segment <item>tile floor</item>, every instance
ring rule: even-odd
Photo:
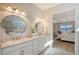
[[[53,47],[48,47],[45,51],[44,49],[43,53],[40,54],[43,55],[74,55],[75,54],[75,50],[74,43],[64,42],[59,41],[55,43],[54,43]]]

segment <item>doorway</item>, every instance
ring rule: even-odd
[[[74,55],[75,53],[75,14],[74,10],[75,9],[66,11],[53,15],[53,21],[54,19],[53,26],[53,42],[54,40],[53,44],[53,48],[57,50],[58,52],[55,53],[58,54],[56,53],[63,55],[63,54],[68,55]]]

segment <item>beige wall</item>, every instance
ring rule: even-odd
[[[32,35],[31,28],[35,20],[38,20],[35,18],[43,18],[43,13],[44,15],[43,11],[38,8],[34,5],[30,3],[23,4],[25,3],[21,4],[20,3],[18,4],[10,4],[10,5],[12,8],[16,8],[20,10],[25,12],[26,14],[26,16],[22,16],[17,14],[16,15],[23,17],[26,21],[27,23],[28,21],[28,27],[27,31],[26,36],[31,37]],[[13,15],[14,14],[15,16],[15,13],[12,13],[4,10],[8,5],[9,4],[0,4],[0,20],[2,20],[5,16],[9,15]],[[9,38],[9,35],[5,35],[4,39],[5,38],[7,39],[2,41],[5,41],[9,39],[11,39],[9,40],[13,39],[11,37]],[[0,39],[1,39],[1,38],[0,37]]]
[[[12,6],[14,6],[24,10],[26,13],[26,18],[29,18],[27,20],[29,21],[28,26],[29,24],[28,35],[32,36],[31,35],[31,28],[33,24],[33,23],[36,19],[36,18],[40,17],[41,19],[43,17],[43,13],[42,10],[41,10],[34,5],[30,3],[25,3],[27,4],[22,3],[24,4],[12,4]]]
[[[30,3],[25,3],[27,4],[22,3],[24,4],[19,3],[19,4],[0,4],[0,9],[4,9],[9,5],[13,8],[16,8],[20,10],[25,12],[26,14],[26,16],[25,17],[28,22],[28,26],[29,28],[27,32],[29,32],[27,34],[31,36],[31,27],[33,24],[34,20],[36,20],[36,18],[41,17],[39,18],[43,18],[43,14],[42,10],[41,10],[34,5]],[[3,18],[4,16],[5,15],[0,15],[0,21],[2,16]],[[6,14],[7,14],[7,13],[6,12]]]

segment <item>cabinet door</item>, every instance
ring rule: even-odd
[[[0,50],[0,56],[1,54],[1,48]]]
[[[24,51],[24,55],[32,55],[32,45],[28,45],[23,48]]]
[[[38,55],[41,51],[41,49],[33,49],[33,55]]]
[[[21,55],[21,50],[16,50],[14,51],[13,51],[9,53],[5,54],[6,55]]]
[[[48,41],[46,42],[51,41],[50,38],[50,36],[48,35],[44,37],[42,37]]]
[[[33,41],[33,54],[35,54],[35,55],[40,53],[41,51],[41,38],[38,39]]]
[[[46,42],[47,44],[47,40],[48,39],[44,38],[40,41],[42,41],[41,45],[42,43],[42,49],[46,48],[45,47]]]
[[[49,40],[49,36],[45,37],[42,39],[42,49],[44,49],[48,46],[52,46],[53,40]]]
[[[14,51],[10,52],[4,55],[32,55],[32,45],[28,45],[26,46],[21,48]]]

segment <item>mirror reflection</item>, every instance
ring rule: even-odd
[[[37,22],[35,25],[35,29],[38,34],[41,35],[43,32],[44,28],[42,23],[41,22]]]
[[[14,15],[11,15],[4,17],[1,22],[1,26],[5,29],[5,33],[9,35],[20,35],[26,31],[26,29],[27,25],[25,20],[19,16]]]

